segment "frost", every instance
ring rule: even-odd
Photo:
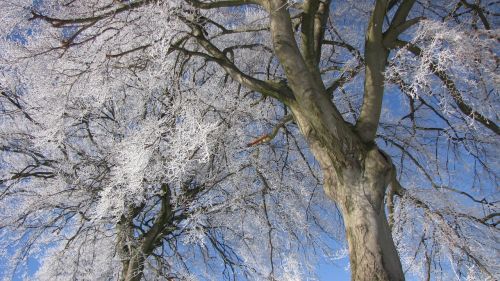
[[[293,95],[294,81],[289,81],[270,34],[270,12],[258,5],[201,9],[184,1],[49,0],[37,1],[0,0],[0,237],[0,257],[8,258],[5,278],[25,274],[26,279],[51,280],[120,280],[129,272],[149,280],[316,280],[317,262],[327,260],[333,264],[349,256],[341,209],[324,194],[322,169],[309,148],[319,150],[316,132],[305,138],[298,122],[284,122],[301,101],[293,98],[285,102],[272,98],[279,90],[260,91],[270,85]],[[495,192],[498,166],[498,136],[478,118],[480,113],[492,122],[498,122],[498,29],[482,29],[478,11],[464,5],[440,1],[417,1],[408,18],[427,17],[398,37],[422,50],[417,56],[407,44],[390,51],[384,103],[374,143],[396,167],[397,177],[406,189],[394,197],[393,236],[408,278],[425,279],[429,271],[436,280],[481,280],[498,278],[497,228],[498,196]],[[337,85],[331,92],[331,107],[345,117],[344,129],[349,131],[358,120],[363,106],[366,29],[374,1],[332,1],[317,69],[326,88]],[[303,1],[283,1],[282,12],[290,12],[298,48],[303,49]],[[358,141],[354,130],[334,153],[362,156],[365,151],[349,151]],[[35,276],[31,276],[28,258],[34,258],[42,264]],[[389,1],[395,6],[385,15],[389,22],[402,1]],[[341,118],[332,115],[325,125],[333,128]],[[271,140],[255,145],[247,145],[264,136]],[[445,84],[435,72],[443,72],[451,83]],[[200,1],[207,5],[233,2]],[[475,112],[466,113],[462,101]],[[494,13],[484,13],[488,20]]]
[[[404,89],[415,98],[419,95],[427,95],[432,94],[439,97],[444,114],[452,115],[456,111],[453,107],[453,100],[449,98],[443,98],[442,92],[446,91],[445,85],[437,83],[433,70],[447,72],[455,82],[457,86],[470,92],[468,96],[459,97],[487,116],[494,116],[498,109],[495,101],[498,97],[498,92],[494,91],[493,95],[484,95],[491,89],[483,88],[485,85],[498,84],[500,77],[496,70],[497,66],[495,49],[497,44],[496,39],[496,31],[481,31],[473,32],[459,27],[451,27],[444,23],[430,20],[422,20],[410,43],[424,46],[419,56],[412,55],[406,46],[398,50],[392,59],[393,63],[386,73],[388,80],[394,80],[403,79],[407,84]]]

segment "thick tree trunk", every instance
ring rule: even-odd
[[[402,269],[386,218],[383,200],[392,170],[392,163],[376,146],[374,142],[378,125],[384,88],[384,78],[383,74],[387,53],[382,43],[382,28],[388,2],[384,0],[377,1],[367,32],[367,46],[366,59],[367,67],[362,119],[355,128],[346,123],[326,92],[311,50],[313,45],[310,36],[314,33],[307,15],[303,15],[303,51],[301,52],[296,41],[290,14],[286,8],[286,0],[269,0],[261,2],[269,13],[271,21],[270,27],[274,50],[286,74],[289,86],[295,99],[286,100],[302,133],[307,141],[311,150],[322,167],[324,178],[324,188],[327,195],[340,206],[343,214],[350,253],[352,280],[359,281],[388,280],[393,281],[405,280]],[[305,1],[304,7],[306,11],[318,9],[313,2]]]
[[[359,168],[342,171],[342,178],[340,179],[335,175],[329,175],[325,173],[325,188],[341,208],[344,221],[349,248],[352,279],[357,281],[366,280],[389,280],[394,281],[405,280],[397,251],[393,242],[392,235],[387,220],[383,202],[385,191],[390,179],[391,165],[379,150],[374,148],[369,150]],[[338,179],[337,184],[331,184]]]
[[[395,247],[385,213],[384,202],[385,191],[390,182],[392,173],[392,164],[389,158],[373,144],[368,145],[357,141],[348,127],[344,127],[343,131],[337,130],[337,136],[332,135],[328,138],[330,132],[318,124],[329,124],[320,120],[316,114],[310,115],[311,111],[292,106],[294,116],[312,151],[323,170],[325,194],[339,205],[343,216],[349,248],[352,280],[357,281],[368,281],[381,280],[394,281],[405,280],[398,254]],[[350,145],[343,145],[343,150],[334,144],[337,149],[331,149],[332,143],[348,136],[352,137]]]
[[[350,202],[351,206],[341,206],[343,210],[344,223],[346,227],[346,234],[350,251],[350,260],[352,280],[388,280],[395,281],[404,280],[404,277],[398,255],[394,245],[384,211],[376,210],[363,198],[357,198]]]
[[[365,155],[359,164],[337,171],[325,167],[325,163],[321,163],[323,168],[325,183],[324,188],[329,197],[339,205],[342,212],[350,254],[351,275],[353,281],[373,281],[378,280],[397,281],[404,280],[404,276],[399,258],[386,217],[384,205],[384,196],[386,188],[389,183],[391,173],[391,164],[377,148],[373,147]],[[320,153],[328,155],[326,151],[316,151],[315,154]],[[325,159],[330,157],[321,157]]]

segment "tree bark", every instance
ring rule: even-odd
[[[163,193],[161,197],[161,208],[151,228],[138,238],[134,237],[133,228],[133,219],[140,213],[144,206],[138,206],[131,209],[127,215],[123,215],[118,225],[118,246],[120,250],[119,254],[122,259],[122,272],[121,281],[140,281],[144,274],[144,263],[149,256],[153,253],[154,249],[160,245],[163,237],[172,231],[171,224],[173,214],[172,211],[170,187],[166,184],[162,184]]]
[[[405,280],[397,251],[393,242],[392,235],[386,217],[384,205],[384,194],[390,179],[392,165],[377,148],[373,147],[369,150],[360,166],[360,170],[354,169],[342,171],[342,179],[337,184],[331,185],[332,180],[326,180],[325,189],[336,188],[328,192],[336,198],[332,198],[341,208],[346,229],[346,234],[349,247],[352,280]],[[331,175],[324,174],[325,178],[330,178]]]
[[[122,280],[125,281],[140,281],[143,275],[144,263],[144,258],[143,254],[137,251],[131,255],[130,259],[124,262],[123,263]]]
[[[390,182],[392,174],[392,164],[389,158],[377,148],[375,144],[366,145],[355,138],[351,140],[351,146],[345,145],[335,150],[329,148],[337,145],[330,143],[337,141],[338,137],[334,136],[328,137],[329,132],[325,130],[318,132],[322,128],[313,125],[318,118],[309,116],[312,111],[292,106],[292,111],[298,125],[305,137],[315,157],[319,162],[323,172],[324,180],[324,190],[328,197],[338,204],[342,212],[349,249],[352,280],[357,281],[389,280],[394,281],[404,280],[404,276],[399,258],[386,217],[384,205],[384,198],[386,189]],[[346,131],[344,135],[353,135]],[[340,163],[338,159],[344,160]],[[340,151],[342,155],[337,155]]]
[[[118,247],[119,251],[118,253],[122,263],[122,269],[120,279],[122,281],[138,281],[142,278],[144,265],[144,254],[138,249],[141,249],[140,244],[137,244],[134,240],[133,232],[131,222],[134,216],[133,212],[127,216],[123,215],[120,221],[117,226],[118,230]]]

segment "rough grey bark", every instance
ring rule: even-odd
[[[140,250],[140,245],[137,245],[137,241],[135,241],[133,234],[133,225],[130,223],[133,218],[131,213],[129,216],[122,216],[122,217],[118,226],[118,232],[119,242],[118,240],[119,255],[121,259],[122,267],[122,271],[120,277],[120,281],[137,281],[141,279],[143,275],[144,261],[144,257]]]
[[[335,200],[342,210],[350,252],[352,280],[404,280],[404,277],[398,255],[392,237],[385,213],[383,202],[385,191],[390,179],[391,165],[384,156],[377,148],[373,147],[366,153],[359,169],[351,169],[343,172],[343,178],[338,184],[333,186],[336,190]]]

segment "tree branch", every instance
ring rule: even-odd
[[[293,100],[294,98],[291,92],[285,84],[271,81],[263,81],[250,76],[244,73],[235,66],[227,57],[224,52],[219,49],[205,37],[202,27],[184,18],[183,20],[193,29],[193,38],[211,55],[200,53],[195,54],[200,55],[219,64],[231,77],[233,79],[249,89],[277,99],[286,104]]]
[[[481,20],[486,30],[490,30],[491,28],[491,26],[488,21],[485,15],[484,11],[482,7],[476,4],[473,4],[469,3],[465,0],[460,0],[460,4],[461,3],[465,6],[475,11]]]
[[[383,44],[383,36],[382,29],[388,3],[386,0],[377,0],[370,20],[366,34],[365,47],[365,63],[366,61],[363,104],[361,110],[360,116],[357,121],[355,128],[357,133],[363,142],[367,143],[371,142],[375,139],[381,113],[383,95],[384,91],[384,75],[387,58],[389,53]]]
[[[214,1],[208,2],[196,0],[184,0],[188,3],[197,8],[204,9],[211,9],[229,7],[234,7],[252,4],[257,5],[261,4],[259,0],[228,0]]]
[[[500,136],[500,129],[495,122],[489,119],[478,112],[472,109],[472,107],[465,103],[461,94],[453,80],[442,70],[439,69],[436,63],[430,62],[429,68],[443,83],[448,90],[452,98],[457,105],[460,111],[467,116],[476,120],[482,124],[496,134]],[[422,51],[419,47],[414,44],[404,41],[398,40],[395,45],[402,48],[405,47],[416,56],[422,56]]]
[[[49,23],[54,27],[59,28],[70,25],[74,25],[80,23],[91,23],[96,22],[107,17],[115,15],[125,11],[131,10],[142,6],[148,4],[155,2],[154,0],[141,0],[139,1],[131,1],[126,4],[121,4],[120,7],[112,9],[108,11],[94,15],[86,17],[74,18],[57,18],[45,15],[35,10],[31,10],[32,18],[29,20],[40,19]]]
[[[247,143],[247,147],[258,145],[269,142],[276,137],[277,133],[278,133],[280,128],[283,128],[286,124],[287,123],[293,120],[293,116],[290,114],[288,115],[287,115],[282,119],[280,121],[273,129],[271,133],[269,134],[264,135],[260,137],[248,144]]]
[[[325,0],[320,1],[319,6],[315,15],[314,24],[314,46],[316,57],[316,63],[320,63],[319,62],[321,58],[322,45],[326,28],[327,22],[330,15],[330,8],[331,0]]]
[[[302,55],[310,71],[317,70],[315,42],[315,18],[316,12],[319,7],[319,0],[305,0],[303,4],[303,12],[302,16],[301,27]]]

